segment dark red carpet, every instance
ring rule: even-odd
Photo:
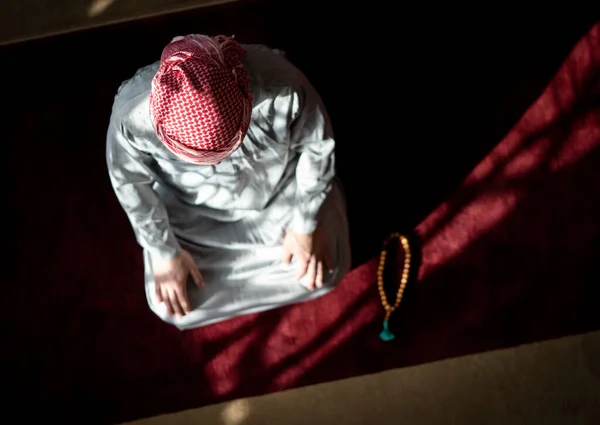
[[[102,160],[102,137],[97,136],[91,148],[85,135],[104,132],[106,115],[83,114],[76,122],[70,119],[74,110],[101,102],[103,109],[112,95],[105,93],[107,85],[79,87],[89,93],[85,105],[76,91],[47,90],[48,97],[19,100],[22,107],[54,118],[28,122],[15,116],[5,132],[9,212],[12,222],[8,234],[2,312],[4,383],[10,402],[28,403],[30,413],[67,423],[111,423],[253,395],[577,333],[600,329],[598,309],[600,266],[600,28],[597,24],[578,44],[545,91],[512,129],[468,176],[462,185],[419,224],[411,236],[418,256],[418,278],[411,281],[400,310],[393,316],[392,327],[399,337],[390,344],[378,340],[382,316],[375,283],[375,259],[354,269],[335,292],[313,302],[246,317],[183,333],[159,321],[147,308],[142,288],[142,255],[108,184]],[[354,222],[353,242],[358,250],[375,254],[379,245],[358,236],[369,232],[369,222],[358,222],[360,192],[347,183]],[[372,222],[381,234],[398,229],[388,221],[393,203],[386,201],[385,224]],[[395,191],[383,184],[385,197],[396,198],[402,210],[402,184]],[[380,207],[369,201],[368,206],[376,216]],[[79,160],[92,152],[93,161]],[[428,178],[444,180],[443,175]]]

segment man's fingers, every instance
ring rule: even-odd
[[[177,295],[175,291],[176,290],[171,289],[169,292],[169,299],[174,313],[177,318],[181,318],[183,316],[184,312],[179,303]]]
[[[160,286],[155,277],[155,293],[156,299],[158,304],[162,303],[163,301],[161,290],[161,286]]]
[[[314,290],[315,288],[315,282],[317,269],[317,265],[316,256],[312,255],[308,264],[307,277],[307,286],[309,290]]]
[[[204,284],[203,278],[198,268],[194,265],[190,270],[191,277],[198,288],[203,288]]]
[[[169,295],[166,289],[162,289],[161,292],[161,296],[166,307],[168,316],[173,316],[174,312]]]
[[[184,286],[180,289],[176,289],[176,294],[178,302],[182,309],[184,313],[184,314],[192,312],[191,311],[187,294],[187,289],[184,284]]]
[[[203,288],[204,284],[203,278],[198,268],[191,255],[188,252],[185,259],[185,265],[189,274],[194,282],[194,284],[199,288]]]
[[[309,265],[309,259],[307,258],[299,259],[298,257],[296,258],[297,268],[295,278],[297,281],[301,279],[307,272]]]
[[[322,261],[318,261],[316,267],[316,274],[315,283],[317,288],[322,288],[323,286],[323,263]]]
[[[287,265],[290,264],[292,257],[292,251],[285,247],[283,247],[282,260],[283,263]]]

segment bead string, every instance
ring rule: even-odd
[[[411,254],[408,239],[404,236],[397,232],[391,234],[384,242],[380,257],[377,273],[377,279],[378,289],[382,305],[386,312],[383,324],[383,329],[380,334],[380,338],[385,341],[392,341],[396,336],[388,329],[388,322],[392,313],[399,307],[409,277]],[[387,248],[390,242],[395,238],[399,239],[405,254],[404,259],[404,263],[402,275],[395,301],[393,305],[389,304],[384,288],[383,275],[387,253]]]

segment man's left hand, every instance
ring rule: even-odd
[[[307,278],[306,286],[310,290],[323,287],[323,276],[325,271],[330,272],[330,268],[331,264],[327,254],[327,250],[324,236],[319,226],[314,232],[309,234],[304,234],[292,232],[286,233],[283,244],[283,254],[282,261],[286,264],[290,264],[292,257],[295,259],[297,266],[296,280],[301,280],[306,274]]]

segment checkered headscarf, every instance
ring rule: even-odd
[[[150,115],[156,132],[160,140],[175,154],[190,162],[202,164],[215,164],[223,160],[239,147],[246,133],[250,122],[252,101],[247,74],[241,61],[245,52],[235,40],[224,36],[209,37],[202,35],[188,35],[184,37],[177,37],[165,47],[162,53],[160,66],[152,82],[150,98]]]

